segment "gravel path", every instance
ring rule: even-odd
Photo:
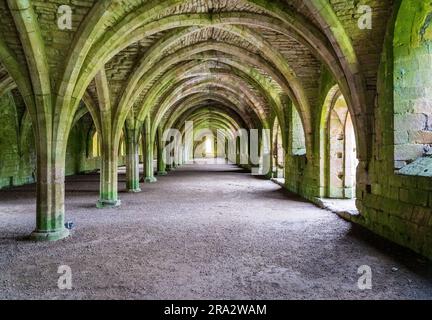
[[[141,194],[121,193],[122,205],[119,209],[102,210],[96,209],[99,181],[98,175],[84,175],[67,178],[67,219],[74,221],[76,228],[70,238],[54,243],[34,243],[23,239],[33,230],[35,206],[34,185],[0,191],[0,299],[304,299],[394,299],[432,299],[432,276],[431,265],[423,259],[340,219],[334,214],[316,207],[284,191],[272,182],[251,176],[230,165],[194,165],[184,167],[160,178],[158,183],[144,186]],[[73,276],[73,290],[60,290],[57,286],[58,277],[57,270],[60,265],[70,265]],[[363,265],[369,265],[372,270],[372,290],[360,290],[357,285],[358,278],[357,269]],[[124,190],[124,175],[120,176],[120,188]]]

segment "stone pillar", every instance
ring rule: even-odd
[[[111,135],[106,135],[102,137],[101,159],[100,182],[100,198],[97,204],[97,208],[111,208],[120,206],[121,202],[118,198],[118,148],[114,146],[114,143]]]
[[[154,144],[151,137],[151,124],[150,117],[148,116],[145,121],[144,130],[144,147],[145,147],[143,151],[145,152],[144,171],[145,176],[144,181],[147,183],[152,183],[157,182],[157,180],[154,176],[153,154],[154,150]]]
[[[138,142],[139,130],[135,128],[131,129],[127,127],[126,134],[126,146],[127,150],[126,155],[126,185],[128,192],[136,193],[141,191],[140,187],[139,168],[139,147]]]
[[[53,241],[68,237],[69,231],[64,227],[65,221],[64,207],[65,189],[64,181],[65,173],[65,159],[64,152],[60,152],[64,155],[57,155],[50,144],[46,143],[39,141],[37,155],[37,202],[36,225],[35,231],[31,234],[30,239],[38,241]],[[44,139],[45,142],[49,139]]]
[[[265,132],[263,139],[264,141],[263,146],[264,144],[263,153],[263,174],[267,177],[265,178],[271,179],[273,176],[273,166],[274,162],[273,153],[273,147],[272,138],[273,130],[271,129],[267,129],[266,134]]]
[[[181,142],[176,142],[176,146],[174,151],[175,155],[174,159],[174,167],[178,168],[178,167],[182,166],[183,162],[182,163],[183,154]]]
[[[104,68],[96,75],[95,80],[99,102],[100,132],[98,132],[101,139],[101,159],[100,182],[100,198],[97,204],[97,208],[110,208],[119,206],[121,203],[118,197],[118,155],[119,141],[115,139],[116,133],[113,128],[113,121],[112,110],[109,93],[109,87]]]
[[[235,151],[236,157],[236,163],[237,165],[241,165],[241,150],[240,137],[237,137],[235,141],[236,145],[236,153]]]
[[[157,149],[158,147],[157,154],[157,175],[162,176],[167,175],[165,159],[164,158],[164,148],[165,144],[161,139],[160,133],[158,133],[157,142]]]
[[[174,161],[175,150],[171,150],[173,149],[169,150],[168,149],[167,155],[167,159],[168,163],[166,165],[166,171],[173,171],[175,168],[175,159]],[[168,143],[172,145],[174,143],[174,139],[172,136],[171,139]]]
[[[229,155],[229,141],[228,137],[225,141],[225,163],[229,164],[228,163],[230,162]]]
[[[178,162],[179,166],[182,166],[183,164],[183,146],[180,145],[179,150],[179,158]]]
[[[272,167],[272,178],[278,178],[278,171],[279,155],[278,136],[278,131],[274,132],[273,128],[271,134],[271,145],[272,147],[271,152],[272,162],[273,160]],[[278,130],[278,128],[275,129]]]

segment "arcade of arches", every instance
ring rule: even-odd
[[[340,213],[344,218],[427,258],[432,258],[432,55],[431,3],[426,1],[395,0],[363,1],[371,10],[371,28],[361,28],[358,23],[365,13],[359,11],[359,1],[297,0],[268,1],[264,0],[102,0],[63,1],[71,8],[71,28],[61,28],[58,21],[69,12],[59,10],[62,0],[0,0],[0,189],[0,206],[3,191],[16,192],[27,185],[36,184],[33,240],[61,240],[71,235],[65,224],[68,219],[68,201],[65,197],[65,177],[98,172],[99,197],[84,205],[100,208],[98,215],[126,204],[120,195],[124,190],[132,192],[128,197],[146,198],[143,185],[167,178],[193,157],[224,157],[248,170],[261,166],[259,172],[267,178],[274,179],[290,192],[316,204],[334,200],[355,204],[356,212]],[[270,131],[267,147],[260,135],[259,162],[250,161],[251,146],[236,143],[233,157],[229,159],[226,145],[219,153],[215,137],[236,139],[241,129]],[[172,162],[164,161],[165,133],[168,129],[177,130],[183,138],[189,134],[196,135],[194,144],[176,143]],[[126,167],[125,179],[118,179],[120,167]],[[266,159],[270,161],[270,171],[262,170]],[[185,125],[194,122],[192,133]]]

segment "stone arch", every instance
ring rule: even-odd
[[[194,56],[211,50],[222,51],[226,51],[225,53],[229,54],[233,50],[232,46],[220,43],[214,43],[208,44],[204,43],[196,46],[192,49],[188,48],[181,49],[181,53],[176,53],[173,58],[167,57],[165,62],[161,62],[157,65],[159,69],[163,68],[167,69],[169,65],[183,60]],[[251,58],[251,54],[245,52],[243,56],[241,56],[244,61],[248,61],[249,63],[257,65],[266,69],[271,70],[262,59],[257,57]],[[147,83],[151,81],[152,77],[145,77],[145,81],[139,87],[145,87]],[[151,104],[148,104],[146,109],[145,107],[142,112],[145,115],[149,107],[150,109]],[[237,56],[240,52],[244,52],[244,50],[236,47],[236,51],[238,48]],[[278,73],[270,70],[270,74],[275,75]],[[150,74],[157,74],[161,72],[160,70],[157,72],[154,71]],[[135,94],[136,95],[142,90],[138,89]],[[118,121],[118,125],[120,125],[122,121]],[[232,50],[228,50],[230,47]],[[144,116],[140,116],[141,119]],[[199,56],[196,57],[199,58]],[[304,119],[304,117],[301,118]]]
[[[158,103],[154,100],[162,95],[161,90],[165,91],[169,91],[170,87],[162,85],[164,82],[171,83],[171,86],[178,87],[180,82],[190,78],[183,75],[177,78],[180,80],[177,80],[179,83],[174,82],[176,78],[171,78],[171,74],[175,76],[182,73],[183,70],[187,71],[193,63],[187,63],[187,64],[180,66],[176,68],[171,71],[159,81],[161,85],[154,87],[146,94],[145,105],[142,110],[141,108],[140,115],[137,117],[141,118],[145,116],[152,106]],[[267,100],[268,98],[273,106],[277,102],[273,102],[271,97],[267,95]],[[265,92],[262,90],[262,95]],[[203,56],[202,58],[209,58]],[[242,83],[245,81],[241,81]]]
[[[156,128],[161,120],[161,119],[166,110],[168,110],[170,106],[185,97],[193,94],[202,92],[202,90],[207,90],[211,87],[218,88],[223,88],[225,93],[231,93],[235,96],[238,91],[233,91],[232,87],[227,86],[222,83],[219,83],[209,78],[211,80],[203,79],[193,79],[189,81],[184,84],[185,88],[181,87],[177,87],[177,89],[171,92],[168,97],[165,98],[163,103],[156,115],[154,121]],[[261,121],[265,122],[265,119],[261,119]],[[155,135],[155,130],[152,134]],[[181,95],[178,94],[181,92]]]
[[[312,24],[307,10],[299,10],[270,1],[256,0],[243,0],[240,5],[246,4],[246,12],[253,6],[254,13],[215,13],[211,11],[205,14],[195,13],[194,9],[176,10],[184,1],[174,0],[139,2],[124,8],[115,1],[108,1],[96,2],[79,27],[72,44],[61,48],[49,48],[51,43],[42,37],[34,11],[38,9],[29,2],[10,1],[10,12],[14,19],[22,47],[17,50],[27,56],[27,64],[19,73],[29,72],[29,86],[18,85],[24,93],[29,88],[28,97],[32,118],[39,110],[41,115],[34,123],[43,125],[35,130],[46,134],[46,140],[43,135],[38,141],[45,141],[47,145],[39,146],[39,155],[50,155],[40,162],[44,167],[41,173],[46,175],[41,183],[41,187],[50,186],[42,194],[46,201],[37,206],[48,212],[38,225],[41,231],[49,230],[55,236],[64,231],[62,224],[54,225],[63,219],[64,204],[63,176],[66,142],[79,104],[94,77],[92,73],[105,72],[104,64],[128,42],[159,33],[197,28],[209,26],[234,34],[251,44],[265,57],[263,65],[274,73],[262,72],[255,63],[244,63],[260,76],[271,78],[278,88],[263,87],[275,101],[279,93],[289,95],[294,107],[299,109],[309,151],[313,139],[309,137],[312,132],[309,98],[305,94],[303,85],[287,59],[256,30],[264,27],[294,38],[305,45],[330,68],[340,86],[342,92],[347,91],[346,96],[350,106],[351,93],[344,79],[353,84],[352,88],[360,88],[362,75],[357,66],[356,55],[346,33],[329,4],[324,0],[315,1],[308,6],[311,15],[316,21]],[[213,44],[192,58],[194,64],[200,55],[215,53],[216,58],[221,54],[235,56],[237,62],[248,58],[258,62],[257,55],[251,58],[243,48],[222,43],[217,46]],[[215,83],[222,79],[224,84],[219,86],[221,92],[243,89],[251,85],[253,91],[259,91],[259,85],[246,81],[235,87],[226,78],[215,78],[213,83],[204,84],[201,91],[192,92],[203,96],[216,87]],[[114,131],[114,147],[118,146],[118,138],[124,126],[124,118],[134,106],[125,102],[125,108],[113,106],[115,126]],[[69,55],[65,62],[65,70],[53,71],[46,58],[53,52],[45,51],[45,44],[47,49]],[[12,56],[0,42],[0,60],[8,62],[8,72],[14,74],[17,61],[8,61]],[[245,106],[256,106],[255,94],[242,101]],[[163,119],[165,114],[156,114],[156,123]],[[262,117],[265,127],[269,127],[267,117]],[[133,91],[137,87],[128,85],[124,89]],[[357,112],[362,111],[359,104],[352,107]],[[181,101],[166,101],[167,106]],[[188,46],[184,55],[193,53]],[[205,79],[192,76],[197,82]],[[159,59],[154,59],[153,64],[161,63]],[[160,42],[153,48],[161,49]],[[13,78],[20,80],[20,73]],[[111,96],[107,89],[104,96]],[[156,107],[149,102],[148,108]],[[175,79],[179,84],[184,79]],[[39,54],[44,58],[37,60]],[[238,54],[243,49],[243,54]]]
[[[225,113],[230,115],[231,118],[235,119],[238,124],[245,128],[249,128],[250,129],[255,127],[254,123],[248,120],[245,113],[243,113],[243,110],[239,110],[224,97],[218,96],[213,93],[210,95],[206,95],[202,94],[192,95],[188,98],[182,101],[182,105],[177,108],[173,113],[168,116],[169,121],[160,125],[163,129],[168,129],[172,127],[176,127],[181,126],[190,114],[196,111],[196,109],[202,108],[208,105],[208,101],[211,100],[213,103],[218,104],[218,108],[224,110]]]
[[[227,122],[225,118],[213,116],[211,119],[203,119],[195,118],[195,123],[193,135],[194,135],[194,150],[204,141],[198,139],[203,136],[208,140],[210,140],[213,145],[211,148],[213,158],[218,155],[217,151],[217,138],[228,138],[227,142],[230,143],[235,139],[235,130],[231,124]],[[223,148],[224,155],[227,155],[227,150],[225,150],[225,144]],[[209,120],[211,120],[211,124],[209,127]],[[196,155],[194,151],[194,157]],[[184,130],[184,134],[186,133]]]
[[[299,20],[297,23],[298,24],[304,23],[305,22],[300,19]],[[212,14],[212,19],[210,19],[213,24],[214,24],[216,20],[213,19],[213,15]],[[338,76],[337,79],[342,79],[343,77]],[[311,35],[312,34],[313,36],[313,32],[310,32],[307,34]],[[128,20],[130,21],[134,20],[132,18]],[[310,26],[308,26],[307,29],[310,30]],[[234,22],[238,23],[238,17],[237,20]],[[319,47],[325,48],[325,46],[321,46]],[[105,44],[106,42],[104,41],[103,43]],[[123,27],[124,27],[124,25],[120,26]],[[183,24],[181,25],[185,25],[187,24]],[[334,65],[329,64],[332,66]],[[252,21],[251,18],[250,21]],[[292,20],[291,23],[293,23]],[[129,26],[132,27],[132,25]],[[302,33],[305,34],[305,32]],[[334,69],[334,68],[335,67],[331,68]],[[111,41],[114,42],[116,41]],[[115,33],[114,31],[113,33]],[[178,17],[177,18],[178,20]]]

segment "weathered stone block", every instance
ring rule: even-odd
[[[410,131],[408,132],[409,138],[409,142],[419,144],[432,144],[432,131],[421,130],[419,131]]]
[[[404,202],[421,206],[427,206],[428,202],[428,198],[429,194],[426,192],[422,190],[416,189],[407,189],[401,188],[400,191],[400,200]]]
[[[424,152],[424,147],[421,145],[410,144],[406,144],[404,145],[398,145],[394,147],[395,153],[394,157],[396,162],[397,161],[404,161],[417,159],[419,157],[423,156]]]
[[[427,126],[428,117],[424,114],[396,114],[394,118],[394,121],[395,131],[403,131],[424,130]]]

